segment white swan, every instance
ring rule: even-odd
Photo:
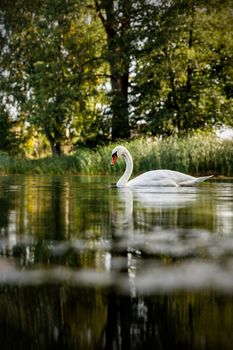
[[[117,159],[123,156],[126,164],[126,168],[124,173],[117,183],[117,187],[123,187],[127,186],[131,187],[152,186],[167,186],[171,187],[188,186],[192,186],[204,181],[214,175],[200,177],[196,178],[192,176],[181,173],[176,171],[168,170],[155,170],[149,171],[140,175],[129,181],[128,181],[132,173],[133,169],[133,162],[132,157],[128,150],[123,146],[118,146],[112,150],[112,166],[116,163]]]

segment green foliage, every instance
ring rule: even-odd
[[[9,42],[5,44],[7,49],[4,58],[5,68],[8,72],[6,82],[8,90],[13,99],[12,103],[20,106],[17,111],[19,118],[24,118],[30,126],[44,133],[48,140],[54,154],[61,154],[62,146],[67,142],[71,144],[79,139],[79,135],[74,128],[81,123],[81,129],[89,129],[91,123],[95,125],[99,115],[97,105],[102,99],[102,90],[98,78],[103,70],[103,62],[100,56],[103,34],[100,26],[94,17],[84,11],[82,0],[71,0],[65,1],[58,0],[38,1],[33,4],[29,1],[24,1],[22,10],[22,3],[18,0],[15,4],[15,8],[12,14],[10,13],[11,5],[7,5],[3,16],[9,29]],[[88,132],[81,136],[88,140]],[[96,126],[95,136],[98,130]]]
[[[13,136],[16,130],[11,127],[13,120],[20,128],[19,149],[25,149],[25,140],[32,135],[43,135],[47,140],[53,154],[60,154],[66,148],[70,150],[80,145],[94,147],[108,143],[110,139],[129,138],[130,134],[165,135],[183,135],[194,130],[208,130],[223,124],[232,125],[233,103],[233,74],[232,63],[233,41],[232,1],[228,0],[197,1],[193,0],[166,0],[158,2],[143,0],[130,1],[120,0],[115,1],[95,0],[35,0],[19,0],[13,1],[2,0],[0,4],[0,20],[1,24],[0,43],[0,101],[2,140],[1,148],[5,150],[17,149]],[[145,123],[142,129],[137,128],[139,121]]]
[[[165,1],[160,10],[156,9],[151,13],[151,27],[147,28],[147,38],[137,58],[137,73],[135,79],[135,84],[134,105],[136,109],[135,119],[143,119],[147,121],[147,131],[157,134],[172,134],[190,130],[210,128],[214,125],[225,123],[230,124],[233,109],[232,90],[232,57],[233,39],[228,36],[233,31],[232,10],[232,3],[225,1],[224,6],[215,1],[207,3],[191,1],[175,1],[169,2]]]
[[[14,124],[10,119],[7,113],[3,110],[2,111],[0,106],[0,150],[6,151],[11,153],[16,151],[19,147],[19,141],[16,136],[16,134],[13,130],[13,126]]]

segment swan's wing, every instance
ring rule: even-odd
[[[192,176],[175,171],[169,170],[153,170],[142,174],[136,177],[128,182],[128,186],[132,187],[141,186],[152,186],[156,187],[161,186],[173,187],[184,186],[192,186],[204,181],[213,176],[207,176],[196,178]]]
[[[138,177],[129,181],[127,185],[130,187],[179,187],[173,180],[169,179],[159,179],[161,180],[155,179],[150,179],[146,181],[144,181],[144,178],[140,178],[140,180]]]
[[[202,182],[214,176],[212,175],[208,176],[206,176],[195,178],[194,179],[194,180],[185,181],[181,183],[180,182],[180,186],[192,186]]]
[[[128,182],[128,186],[132,187],[135,186],[163,186],[178,187],[181,182],[192,181],[195,179],[194,177],[178,172],[170,170],[153,170],[142,174],[136,177]]]

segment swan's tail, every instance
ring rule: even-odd
[[[193,186],[206,180],[214,176],[212,175],[208,175],[210,176],[204,176],[200,177],[190,180],[180,183],[180,186]]]

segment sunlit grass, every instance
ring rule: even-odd
[[[142,138],[131,141],[121,142],[121,144],[127,147],[133,156],[134,162],[134,173],[138,174],[145,171],[153,169],[171,169],[195,175],[212,174],[220,176],[233,176],[233,140],[222,140],[215,136],[201,133],[196,135],[183,138],[172,137],[160,140],[156,138]],[[63,155],[60,157],[48,157],[41,159],[30,159],[26,158],[20,159],[11,157],[5,153],[0,152],[0,174],[86,174],[90,175],[99,174],[116,174],[122,172],[125,166],[124,162],[119,160],[116,167],[111,167],[111,151],[117,144],[113,144],[93,149],[83,148],[77,149],[75,153],[71,155]]]

